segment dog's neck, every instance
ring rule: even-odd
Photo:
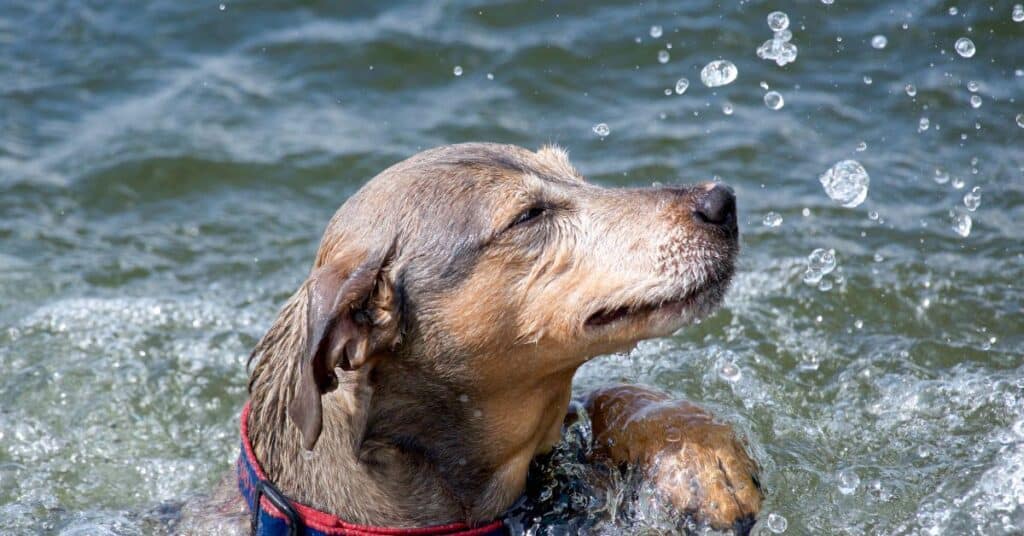
[[[260,360],[251,375],[248,431],[256,455],[271,481],[290,498],[354,523],[400,527],[427,526],[455,522],[482,523],[499,517],[518,497],[524,487],[530,459],[557,440],[570,395],[573,370],[561,372],[533,385],[482,394],[462,394],[415,366],[415,360],[403,359],[340,375],[338,388],[323,396],[323,425],[320,437],[313,451],[303,450],[299,432],[286,413],[298,375],[294,349],[302,347],[303,326],[292,324],[288,332],[271,330],[257,348]]]

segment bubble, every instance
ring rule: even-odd
[[[959,55],[965,58],[970,58],[974,56],[976,52],[976,48],[975,45],[971,39],[964,37],[960,37],[955,43],[955,49]]]
[[[880,50],[886,48],[887,44],[887,38],[883,35],[875,35],[871,40],[871,46],[876,49]]]
[[[862,329],[864,324],[862,320],[858,319],[854,321],[854,327],[859,330]]]
[[[936,183],[941,184],[949,183],[950,177],[948,173],[938,168],[936,168],[934,172],[934,179]]]
[[[961,177],[957,176],[953,176],[951,181],[951,185],[956,189],[962,189],[965,185],[965,181]]]
[[[948,10],[949,15],[954,16],[958,14],[959,12],[957,7],[955,6],[951,6]]]
[[[845,207],[850,208],[858,206],[866,199],[870,181],[869,175],[860,163],[854,160],[844,160],[837,163],[819,177],[819,181],[830,198]]]
[[[494,76],[493,73],[487,73],[486,76],[487,79],[490,80],[494,80]]]
[[[845,469],[838,472],[836,476],[838,491],[844,495],[849,495],[855,492],[859,486],[861,481],[856,472],[851,469]]]
[[[979,83],[975,81],[971,80],[972,81],[968,81],[967,86],[968,90],[973,93],[976,92],[980,89]]]
[[[868,148],[868,144],[866,142],[862,141],[857,144],[855,151],[859,152],[863,152]]]
[[[811,285],[817,285],[822,279],[826,275],[832,272],[836,266],[835,250],[827,250],[819,248],[813,251],[807,258],[807,266],[804,273],[803,278],[804,283]]]
[[[676,81],[675,88],[675,93],[681,95],[685,93],[689,86],[689,82],[687,78],[683,77]]]
[[[927,131],[930,126],[930,121],[927,117],[923,117],[919,119],[918,131],[920,132]]]
[[[226,9],[226,5],[222,3],[220,4],[219,5],[219,10],[221,11],[225,11]]]
[[[969,214],[964,213],[951,210],[950,215],[952,222],[952,227],[955,232],[962,237],[968,237],[971,231],[972,225],[972,220]]]
[[[1024,113],[1017,114],[1016,121],[1017,125],[1021,128],[1024,128]]]
[[[658,25],[651,25],[649,32],[650,36],[655,39],[660,38],[663,34],[663,30],[662,26]]]
[[[905,91],[908,96],[912,97],[916,96],[917,92],[917,87],[912,84],[907,84],[905,87]]]
[[[971,95],[970,100],[971,107],[976,109],[980,107],[982,104],[982,97],[978,95]]]
[[[830,291],[833,287],[833,282],[826,278],[820,280],[818,286],[818,290],[824,292]]]
[[[727,361],[719,367],[718,373],[721,378],[729,382],[734,383],[740,380],[742,376],[742,372],[736,364],[730,361]]]
[[[834,249],[826,250],[822,248],[816,248],[808,257],[808,267],[824,274],[831,273],[835,268],[837,263]]]
[[[780,534],[785,532],[788,526],[788,522],[785,517],[780,514],[773,512],[768,515],[766,519],[766,526],[771,533]]]
[[[469,400],[469,396],[466,394],[460,394],[458,397],[458,401],[462,403],[467,403]]]
[[[732,82],[737,78],[738,72],[736,66],[731,62],[727,60],[717,60],[709,63],[701,70],[701,81],[708,87],[717,87],[726,85]]]
[[[976,211],[980,204],[981,200],[980,187],[977,186],[972,188],[969,192],[964,195],[963,199],[963,203],[966,208],[972,212]]]
[[[1024,4],[1017,4],[1013,6],[1011,17],[1014,22],[1024,22]]]
[[[821,0],[821,3],[825,5],[832,5],[834,2],[834,0]]]
[[[764,226],[772,228],[780,226],[783,222],[783,217],[775,212],[768,212],[764,217],[762,222]]]
[[[605,123],[596,123],[592,128],[593,132],[602,138],[607,137],[610,133],[610,127]]]
[[[786,13],[779,11],[771,12],[767,17],[767,22],[770,29],[774,32],[779,32],[785,30],[789,27],[789,19]]]
[[[722,110],[725,115],[732,115],[734,110],[732,104],[727,102],[722,105]]]
[[[764,96],[764,102],[767,107],[773,110],[777,110],[781,109],[784,105],[784,98],[779,92],[775,91],[768,91]]]
[[[872,78],[869,76],[865,75],[863,78],[863,82],[867,85],[871,85],[873,82]]]
[[[878,220],[879,216],[878,212],[873,210],[868,212],[868,216],[870,220],[874,221]]]
[[[463,68],[459,65],[455,65],[453,69],[453,75],[457,77],[462,76],[463,72]]]
[[[657,55],[658,62],[662,64],[667,63],[670,59],[670,53],[666,50],[660,50]]]
[[[756,51],[758,57],[767,60],[774,60],[778,66],[783,66],[796,60],[798,53],[798,49],[795,44],[791,43],[792,33],[788,30],[775,31],[773,38],[764,42]]]

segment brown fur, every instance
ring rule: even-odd
[[[548,147],[536,152],[506,145],[466,144],[431,149],[387,169],[368,183],[339,209],[326,228],[311,275],[288,301],[253,353],[249,426],[255,452],[270,478],[288,497],[356,523],[408,527],[462,521],[475,524],[500,516],[522,492],[530,460],[559,441],[575,369],[593,356],[629,348],[640,339],[665,335],[711,311],[720,301],[731,277],[737,245],[735,230],[702,223],[693,216],[695,203],[711,187],[611,190],[587,184],[560,148]],[[708,450],[736,457],[735,467],[747,478],[756,470],[725,426],[711,436],[701,436],[710,427],[694,427],[690,445],[706,444]],[[671,455],[675,447],[634,427],[625,436],[641,450]],[[607,453],[613,462],[652,463],[652,456],[614,450]],[[723,475],[700,470],[695,478],[717,480]],[[757,507],[751,503],[735,515],[755,514]],[[609,416],[595,409],[595,422],[608,422]],[[719,494],[721,487],[707,481],[708,493]],[[705,518],[724,521],[731,510]]]

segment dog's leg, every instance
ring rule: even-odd
[[[683,400],[673,400],[668,395],[638,386],[620,385],[596,390],[586,398],[585,407],[591,418],[594,441],[593,456],[596,461],[621,466],[635,464],[677,510],[691,514],[699,521],[721,530],[734,529],[740,534],[748,533],[760,509],[763,496],[757,476],[758,466],[748,455],[730,426],[715,422],[711,414],[701,408]]]

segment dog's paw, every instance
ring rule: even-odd
[[[729,425],[715,422],[711,414],[699,407],[683,400],[672,400],[666,395],[635,386],[618,386],[597,391],[587,400],[594,433],[594,455],[617,464],[639,464],[655,487],[678,511],[690,514],[699,521],[721,530],[733,529],[739,534],[747,534],[760,510],[763,495],[758,479],[758,469]]]

